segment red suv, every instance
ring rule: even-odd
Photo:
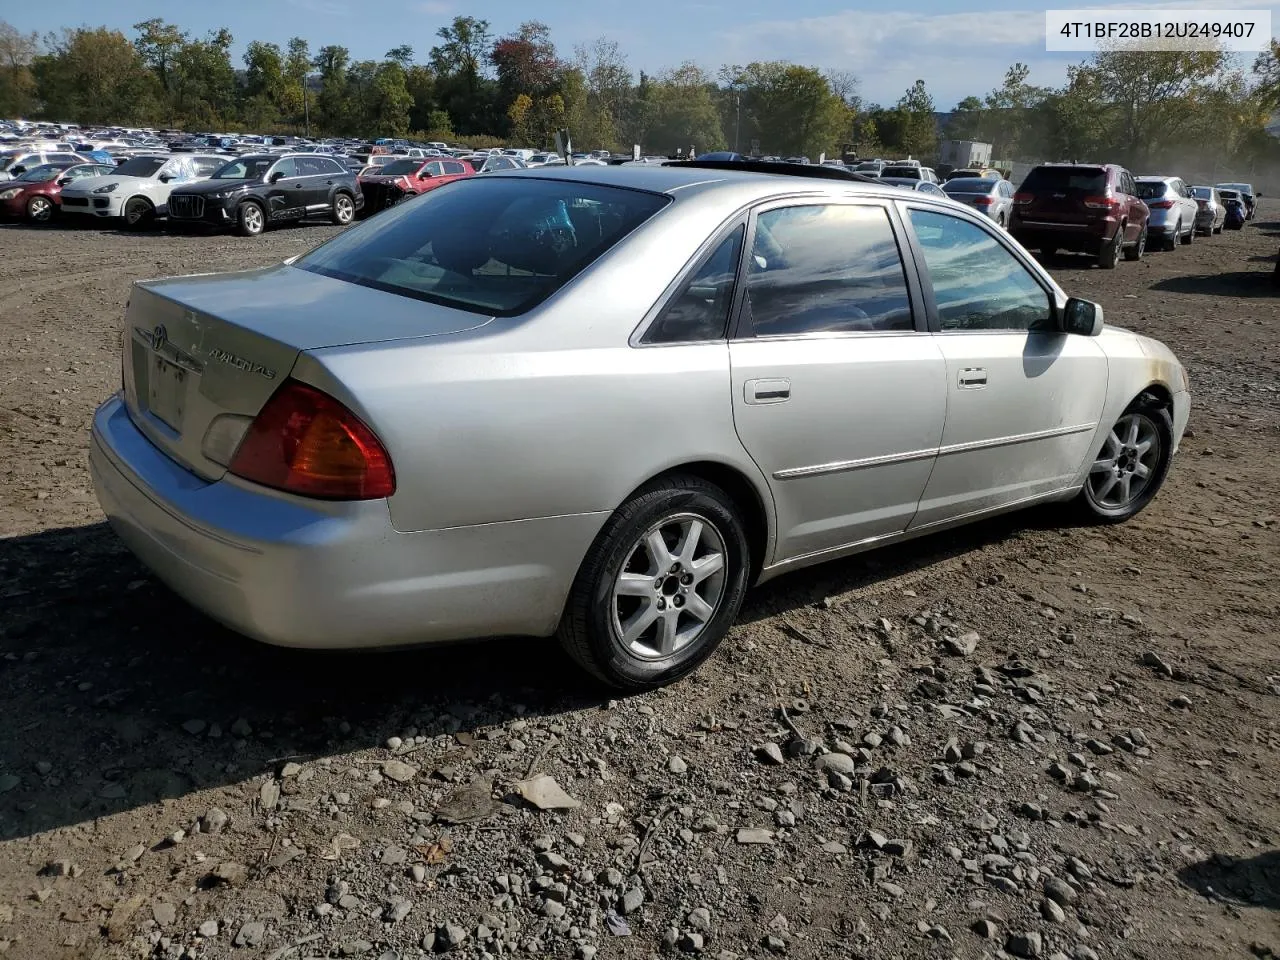
[[[1129,260],[1140,260],[1146,246],[1149,209],[1137,195],[1135,179],[1129,171],[1118,165],[1050,163],[1034,167],[1015,193],[1008,228],[1010,233],[1026,247],[1038,249],[1048,257],[1060,249],[1094,255],[1100,268],[1111,269],[1116,266],[1122,254]]]
[[[469,162],[448,157],[438,158],[414,158],[398,159],[380,167],[369,168],[358,177],[365,199],[364,214],[370,215],[415,195],[427,192],[454,180],[473,175],[477,172]]]

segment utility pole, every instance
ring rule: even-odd
[[[304,136],[308,139],[310,138],[309,121],[308,81],[308,76],[304,73],[302,80],[302,88],[304,103]]]

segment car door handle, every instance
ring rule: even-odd
[[[780,378],[776,379],[758,379],[745,381],[745,401],[749,404],[759,404],[784,402],[790,398],[791,386],[789,379]]]
[[[987,383],[987,371],[982,368],[964,368],[959,372],[958,383],[959,387],[963,389],[976,389],[984,387]]]

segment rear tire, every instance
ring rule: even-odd
[[[1097,256],[1097,265],[1103,269],[1115,269],[1120,261],[1123,244],[1124,229],[1122,225],[1117,231],[1112,241],[1103,247]]]
[[[1073,502],[1076,510],[1084,519],[1096,523],[1118,523],[1130,519],[1147,506],[1156,495],[1166,478],[1173,451],[1173,425],[1169,409],[1145,394],[1131,404],[1113,427],[1091,463],[1084,487]]]
[[[254,201],[248,201],[241,204],[237,212],[237,231],[240,236],[249,237],[259,236],[265,231],[266,223],[265,211],[261,205]]]
[[[1132,262],[1141,260],[1146,248],[1147,238],[1147,228],[1144,226],[1133,246],[1125,249],[1124,254],[1125,259]]]
[[[345,226],[353,222],[355,218],[355,205],[353,200],[347,193],[338,193],[333,200],[331,218],[334,225]]]
[[[664,686],[688,674],[711,655],[734,622],[747,589],[750,566],[749,547],[742,518],[734,502],[718,487],[696,476],[674,475],[650,482],[611,516],[590,548],[573,583],[557,634],[565,650],[582,668],[611,687],[627,691],[640,691]]]

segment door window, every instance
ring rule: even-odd
[[[945,331],[986,330],[1030,330],[1049,329],[1052,316],[1048,294],[1016,257],[987,231],[970,222],[950,215],[914,209],[908,214],[918,239],[933,287],[941,329]]]
[[[903,264],[886,209],[878,205],[830,205],[791,206],[765,211],[757,218],[751,254],[747,262],[747,303],[752,331],[757,337],[837,332],[905,331],[914,329]]]
[[[646,334],[645,343],[698,342],[724,338],[740,256],[744,228],[740,227],[725,239],[697,270],[674,300],[670,302]]]
[[[446,175],[462,175],[467,171],[461,162],[453,161],[446,161],[442,164]]]
[[[290,157],[282,159],[276,163],[272,169],[272,174],[278,174],[283,178],[289,178],[298,176],[297,164],[295,158]]]
[[[325,168],[317,157],[306,156],[297,158],[297,168],[299,176],[321,176],[326,174]]]
[[[195,162],[199,177],[206,178],[223,166],[225,161],[221,158],[211,157],[198,157]]]
[[[430,176],[435,177],[444,175],[444,167],[443,163],[437,161],[426,164],[425,172]]]

